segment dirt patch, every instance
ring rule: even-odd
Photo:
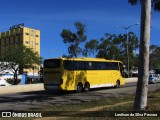
[[[104,109],[105,108],[114,107],[127,104],[132,103],[135,101],[130,101],[128,102],[118,103],[113,105],[109,105],[103,106],[92,108],[81,110],[79,111],[99,111]]]

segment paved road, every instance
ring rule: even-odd
[[[134,94],[136,90],[136,83],[127,83],[126,85],[121,87],[121,88],[116,89],[112,88],[98,89],[91,90],[91,91],[86,93],[64,92],[60,92],[54,93],[43,91],[37,91],[31,92],[17,93],[0,95],[0,111],[4,111],[5,110],[9,111],[20,110],[25,110],[29,108],[30,109],[36,110],[39,108],[49,106],[66,104],[75,103],[79,103],[86,102],[102,98],[112,96],[117,96],[127,94]],[[152,91],[160,88],[160,83],[158,84],[153,84],[149,85],[149,90]]]
[[[44,90],[44,87],[42,83],[40,84],[33,84],[19,85],[5,86],[0,86],[0,95],[5,94],[18,93],[27,92],[40,91]],[[126,78],[125,81],[127,83],[137,82],[137,78]]]

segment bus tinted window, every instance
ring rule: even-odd
[[[65,60],[64,63],[64,69],[69,70],[119,70],[118,62],[101,62],[87,61],[73,61]]]
[[[124,77],[125,77],[124,67],[122,63],[119,63],[121,75]]]
[[[100,70],[107,70],[107,67],[105,62],[103,62],[102,61]]]
[[[112,70],[119,70],[119,67],[117,62],[113,62],[112,65],[113,65],[112,68],[113,66]]]
[[[86,69],[89,70],[97,70],[98,69],[97,66],[97,62],[93,62],[89,61],[91,62],[86,62]]]
[[[64,69],[69,70],[75,70],[76,68],[75,62],[73,61],[66,60],[62,63],[64,64]]]
[[[113,68],[113,66],[111,62],[107,62],[109,63],[106,63],[106,70],[112,70]]]
[[[86,66],[85,63],[87,62],[77,61],[73,61],[65,60],[63,64],[64,64],[64,69],[69,70],[86,70]]]
[[[85,63],[87,62],[78,61],[76,62],[77,70],[86,70],[86,66]]]
[[[53,60],[45,60],[44,63],[44,68],[56,68],[60,67],[60,64],[61,60],[56,59],[58,60],[55,59]]]

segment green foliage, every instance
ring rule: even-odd
[[[65,29],[62,31],[61,36],[63,38],[63,42],[66,44],[69,44],[68,51],[69,54],[68,57],[78,57],[78,55],[82,53],[82,47],[81,49],[80,44],[86,41],[87,37],[85,34],[85,25],[80,22],[75,22],[74,25],[76,29],[76,32],[73,32],[69,30]],[[63,56],[68,56],[66,55],[65,55]]]
[[[160,47],[159,47],[156,45],[151,45],[150,48],[150,62],[149,66],[151,70],[152,68],[152,70],[160,68],[160,61],[159,63],[160,57]]]
[[[127,64],[127,35],[125,34],[123,35],[121,34],[117,36],[118,35],[106,33],[105,37],[103,37],[99,40],[102,42],[98,45],[98,50],[97,48],[98,52],[97,57],[105,58],[108,59],[112,59],[124,61],[123,62],[126,66]],[[134,58],[138,58],[135,55],[134,51],[139,47],[138,42],[138,37],[132,32],[131,31],[128,35],[129,53],[130,63],[130,67],[134,66],[138,66],[136,64],[136,59]]]
[[[85,47],[83,51],[83,55],[87,57],[89,55],[93,54],[94,55],[97,50],[98,44],[99,44],[98,40],[93,39],[88,42],[86,42]]]
[[[63,57],[77,57],[81,54],[86,57],[91,56],[91,55],[94,56],[102,58],[110,59],[121,60],[126,66],[127,64],[127,44],[126,39],[127,41],[127,35],[125,34],[121,35],[123,34],[118,35],[106,33],[105,36],[100,39],[100,41],[95,39],[90,39],[92,40],[88,41],[83,46],[83,48],[80,44],[86,41],[87,36],[85,34],[85,25],[79,22],[75,22],[75,24],[74,24],[77,31],[75,32],[71,32],[70,30],[64,29],[61,34],[62,39],[63,37],[63,41],[65,44],[69,44],[68,51],[69,55],[63,55]],[[137,57],[138,57],[134,52],[139,46],[138,42],[138,38],[133,32],[129,32],[128,35],[129,52],[130,64],[130,68],[133,66],[137,66]]]
[[[40,62],[40,58],[38,54],[38,53],[35,52],[31,49],[24,46],[10,46],[6,47],[2,53],[1,60],[2,58],[2,62],[3,61],[11,63],[7,66],[9,67],[9,65],[12,66],[20,65],[24,68],[29,66],[33,66],[33,64],[38,64],[39,66]]]
[[[128,0],[128,1],[131,5],[135,5],[139,2],[141,2],[141,0]]]
[[[159,12],[160,10],[160,0],[152,0],[152,6],[154,9],[154,10]]]
[[[14,79],[10,78],[8,78],[6,79],[7,83],[8,83],[12,85],[14,84]],[[20,84],[21,80],[22,79],[17,79],[17,84]]]
[[[159,12],[160,10],[160,0],[152,0],[152,7],[155,11]],[[128,2],[132,5],[137,5],[139,1],[141,4],[141,0],[128,0]]]
[[[21,75],[23,73],[22,69],[25,68],[33,68],[34,65],[40,65],[40,58],[37,52],[35,52],[31,49],[24,46],[10,46],[6,47],[3,51],[0,60],[1,58],[1,63],[0,67],[1,66],[3,70],[11,70],[13,72],[14,76],[14,84],[15,84],[19,83],[17,81],[17,77],[18,71]]]

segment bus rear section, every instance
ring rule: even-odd
[[[63,84],[62,75],[62,66],[61,68],[62,63],[61,65],[62,60],[60,59],[48,59],[44,60],[44,69],[43,73],[44,85],[44,89],[46,90],[50,90],[57,89],[55,90],[61,89],[61,85]]]

